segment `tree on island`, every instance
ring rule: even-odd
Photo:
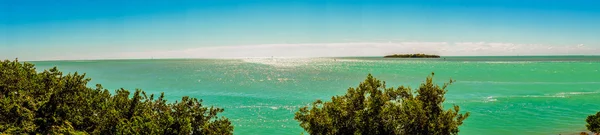
[[[112,94],[98,84],[96,88],[85,87],[90,79],[78,73],[64,75],[55,67],[37,74],[33,64],[29,63],[19,63],[18,60],[12,61],[6,60],[0,63],[0,133],[15,134],[34,134],[38,133],[45,134],[176,134],[223,135],[232,134],[233,127],[227,118],[217,116],[223,109],[211,107],[203,107],[200,99],[184,97],[179,101],[168,103],[164,98],[164,92],[156,99],[153,94],[148,95],[143,91],[137,89],[131,97],[129,90],[121,89],[117,90]]]
[[[453,82],[452,80],[442,86],[433,84],[433,72],[420,87],[413,93],[410,87],[386,88],[386,84],[374,78],[370,73],[364,82],[360,83],[358,87],[348,89],[345,95],[332,97],[331,102],[324,102],[320,100],[315,101],[310,108],[307,106],[299,109],[294,118],[299,121],[301,127],[311,135],[352,135],[350,134],[377,135],[402,134],[413,135],[448,134],[458,134],[459,130],[458,128],[469,115],[469,111],[463,114],[459,113],[459,106],[454,105],[453,109],[445,110],[442,104],[445,99],[446,87]]]
[[[594,115],[589,115],[586,120],[587,124],[586,126],[588,130],[593,132],[597,134],[599,134],[600,132],[600,112],[598,112]]]
[[[438,55],[422,54],[395,54],[391,55],[387,55],[383,57],[385,58],[440,58],[440,56]]]

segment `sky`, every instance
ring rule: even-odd
[[[396,53],[429,53],[448,56],[511,55],[600,55],[600,1],[594,0],[393,0],[211,0],[52,0],[0,0],[0,59],[43,60],[116,59],[172,58],[223,58],[254,57],[326,57],[349,56],[377,56]]]

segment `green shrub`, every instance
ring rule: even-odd
[[[331,102],[325,102],[318,100],[312,104],[312,107],[302,107],[295,115],[295,119],[299,121],[301,127],[311,135],[353,135],[351,134],[376,135],[403,134],[412,135],[455,134],[459,132],[458,128],[469,115],[469,113],[459,114],[459,107],[454,105],[453,109],[447,110],[443,110],[442,104],[445,99],[446,87],[453,82],[451,81],[442,86],[434,85],[432,80],[433,74],[413,93],[411,88],[402,86],[395,88],[386,88],[386,84],[378,80],[369,74],[364,82],[360,83],[358,87],[348,89],[345,95],[332,97]]]
[[[85,87],[90,79],[78,73],[64,75],[56,67],[39,73],[35,69],[32,63],[21,63],[17,60],[13,61],[5,60],[0,65],[0,133],[17,134],[32,134],[36,133],[47,134],[179,134],[213,134],[217,135],[232,134],[233,128],[230,122],[227,118],[216,116],[224,110],[212,107],[208,108],[201,105],[202,101],[194,98],[184,97],[179,101],[172,103],[167,103],[162,92],[158,98],[137,89],[130,99],[130,91],[123,89],[116,90],[113,94],[98,84],[96,88]]]
[[[588,116],[586,120],[587,124],[586,126],[588,130],[593,132],[596,133],[600,133],[600,112],[598,112],[594,115],[592,115]]]

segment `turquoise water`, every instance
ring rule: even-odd
[[[52,61],[34,62],[40,70],[56,66],[64,72],[85,72],[92,80],[91,87],[98,83],[109,89],[125,88],[130,89],[140,88],[151,93],[165,92],[166,97],[172,102],[184,95],[203,99],[205,104],[225,108],[223,115],[233,121],[235,134],[299,134],[303,131],[293,117],[298,108],[318,99],[328,100],[331,96],[345,93],[347,88],[357,86],[369,73],[395,87],[401,85],[416,87],[432,72],[436,73],[435,79],[439,84],[452,78],[458,81],[448,88],[446,106],[453,104],[459,105],[463,111],[468,111],[472,114],[460,128],[462,134],[470,135],[487,134],[549,134],[572,133],[585,130],[585,117],[600,110],[600,57],[582,56],[557,57],[445,57],[445,59],[394,59],[372,58],[265,58],[243,59],[196,59],[162,60],[110,60],[88,61]]]

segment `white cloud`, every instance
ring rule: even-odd
[[[295,44],[275,44],[253,45],[231,46],[205,47],[195,48],[173,51],[128,52],[96,55],[97,54],[81,54],[66,56],[45,57],[43,60],[54,59],[131,59],[140,58],[145,59],[153,57],[156,58],[228,58],[251,57],[326,57],[349,56],[379,56],[397,53],[419,53],[436,54],[446,56],[468,56],[483,55],[490,56],[513,55],[583,55],[600,54],[600,49],[586,46],[582,44],[576,45],[555,46],[532,44],[498,43],[474,42],[458,42],[454,43],[444,42],[354,42],[352,43],[317,43]]]

